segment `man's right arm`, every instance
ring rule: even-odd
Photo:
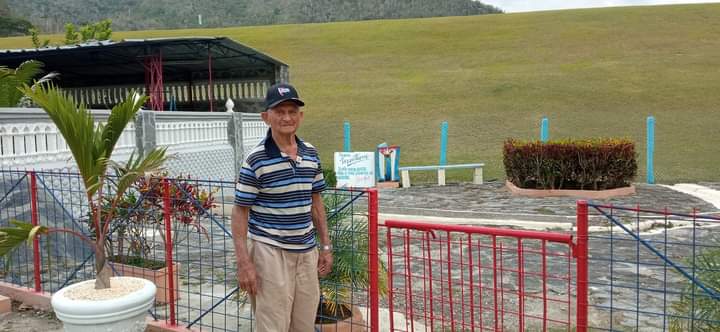
[[[231,225],[231,229],[234,241],[237,263],[237,273],[240,288],[253,296],[257,293],[259,287],[256,272],[253,264],[248,252],[247,245],[248,224],[250,207],[236,205],[233,209]]]

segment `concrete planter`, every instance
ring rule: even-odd
[[[157,291],[155,298],[156,303],[161,304],[165,304],[170,301],[169,276],[167,266],[159,269],[152,269],[140,267],[119,263],[112,263],[116,272],[124,276],[141,278],[150,281],[156,285]],[[178,284],[181,265],[178,263],[173,263],[173,277],[175,292],[174,300],[177,301],[179,298],[179,289]]]
[[[353,306],[351,310],[352,310],[352,316],[343,320],[331,323],[320,324],[316,324],[316,331],[325,332],[346,332],[363,331],[367,331],[366,323],[363,318],[362,314],[356,306]]]
[[[95,280],[84,281],[65,287],[54,294],[51,301],[53,309],[58,319],[62,321],[66,332],[98,332],[113,331],[144,332],[147,326],[146,316],[149,309],[153,306],[156,289],[154,284],[144,279],[124,277],[114,277],[141,280],[144,287],[129,294],[107,300],[81,300],[71,299],[66,296],[67,291],[79,286],[90,283],[94,284]]]
[[[538,197],[570,197],[601,200],[615,197],[632,195],[636,193],[635,187],[631,185],[628,187],[619,188],[604,190],[588,190],[542,189],[526,189],[517,187],[511,181],[506,181],[506,186],[513,196]]]

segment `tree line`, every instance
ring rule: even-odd
[[[0,0],[0,17],[22,19],[29,21],[42,32],[51,33],[63,32],[67,23],[79,25],[111,19],[116,30],[138,30],[147,29],[237,26],[365,20],[477,15],[497,13],[502,12],[499,8],[473,0],[115,0],[111,1],[101,0]]]

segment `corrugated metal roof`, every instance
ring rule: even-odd
[[[50,46],[39,48],[4,49],[0,49],[0,61],[3,61],[3,54],[26,53],[34,53],[94,48],[101,48],[109,46],[118,47],[127,47],[141,45],[164,46],[170,46],[179,42],[195,42],[202,41],[215,42],[227,48],[242,52],[249,56],[255,56],[262,59],[282,65],[287,65],[281,61],[248,46],[236,42],[226,37],[217,37],[202,36],[198,37],[173,37],[137,39],[124,39],[120,41],[105,40],[97,41],[88,41],[83,43],[72,45],[68,45]]]
[[[163,63],[163,74],[166,81],[202,80],[207,74],[210,61],[213,69],[213,78],[243,79],[274,78],[276,69],[286,64],[264,53],[225,37],[177,37],[171,38],[127,39],[120,41],[91,41],[75,45],[55,46],[39,48],[0,50],[0,65],[15,67],[24,61],[32,59],[44,62],[46,71],[58,71],[61,75],[59,84],[69,86],[89,86],[93,85],[138,83],[144,81],[145,70],[143,61],[147,56],[161,54]]]

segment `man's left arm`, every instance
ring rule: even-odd
[[[320,241],[320,251],[318,263],[318,271],[321,278],[331,272],[333,260],[332,253],[332,246],[330,250],[324,250],[324,246],[331,246],[327,224],[324,204],[320,193],[312,193],[312,219]]]

